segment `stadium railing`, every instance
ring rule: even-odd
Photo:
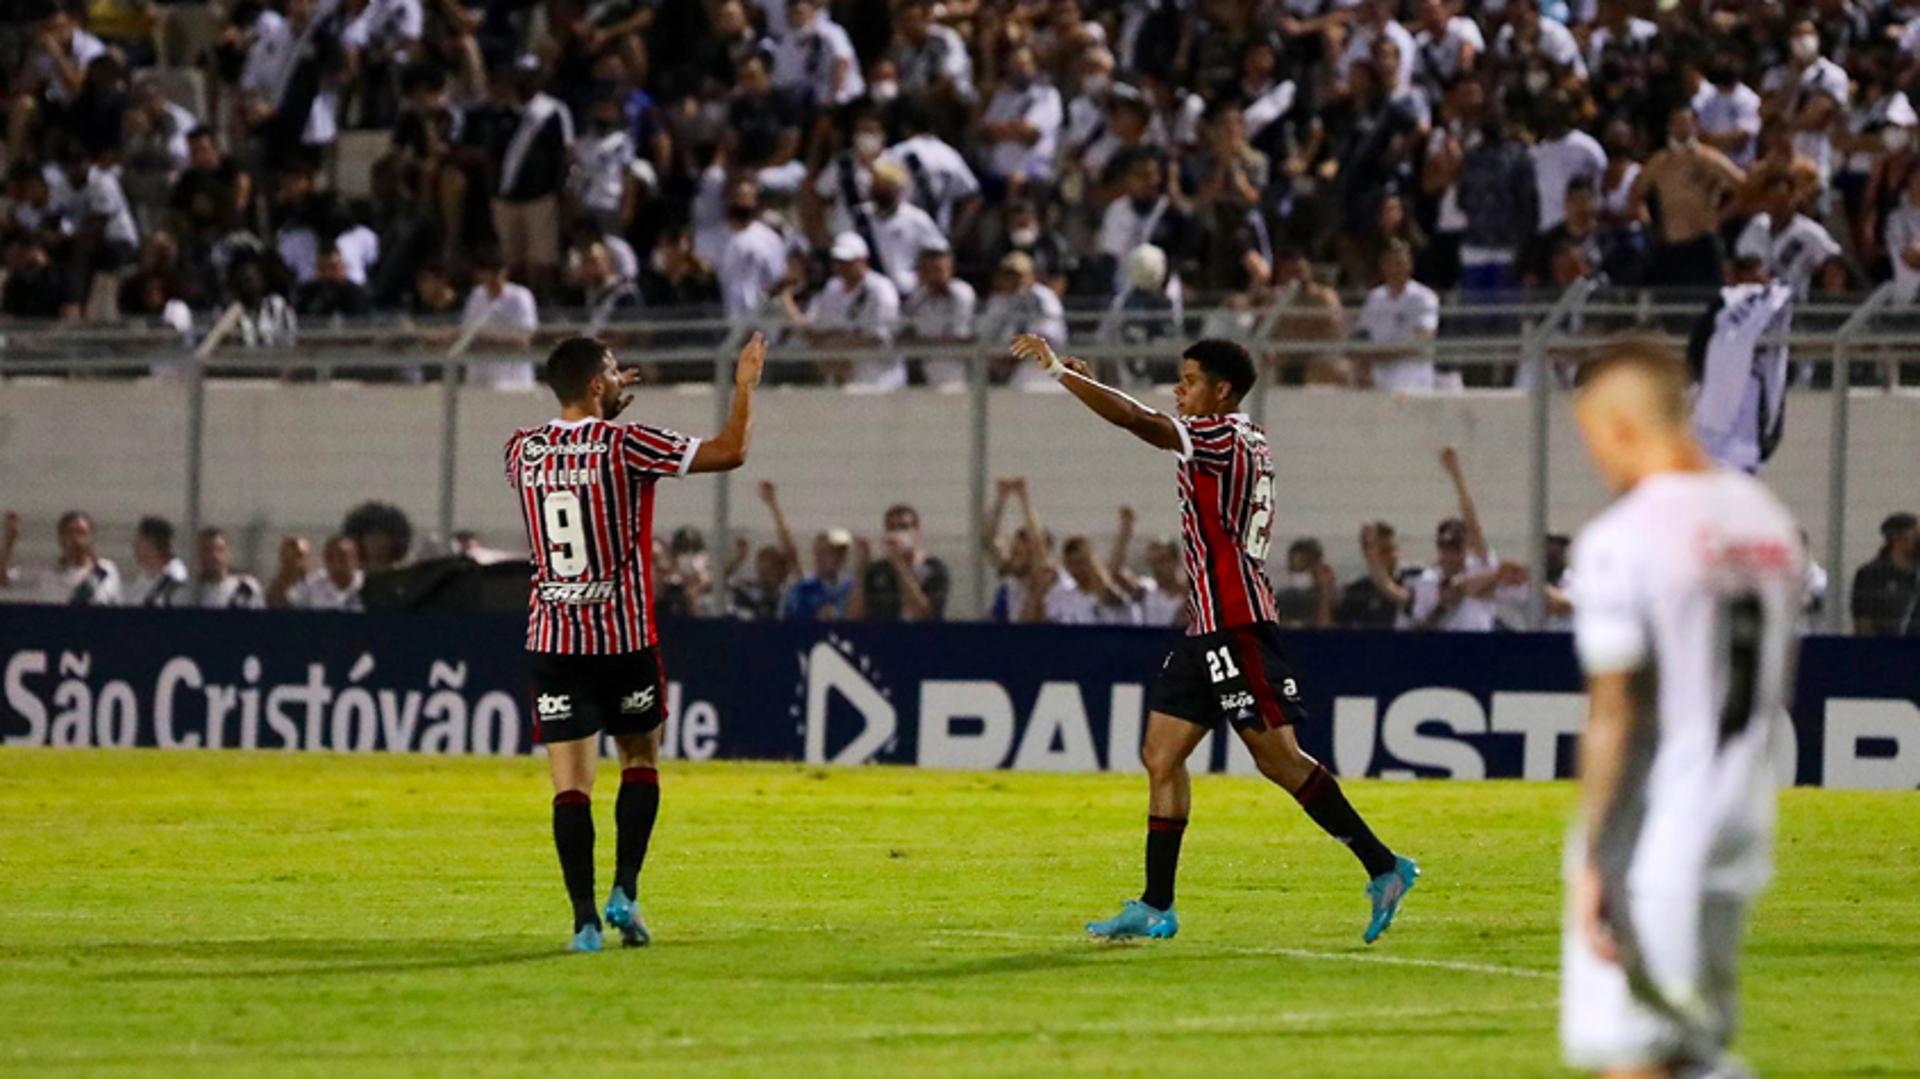
[[[453,535],[461,382],[445,372],[536,358],[547,343],[583,333],[606,337],[628,362],[642,362],[657,370],[705,371],[712,380],[716,423],[724,418],[734,355],[752,329],[784,330],[777,317],[729,321],[704,312],[638,310],[616,318],[584,311],[542,325],[532,349],[509,352],[472,348],[473,336],[452,323],[379,318],[303,325],[293,346],[243,348],[234,333],[243,313],[232,307],[190,334],[141,324],[0,324],[0,377],[109,378],[146,375],[178,385],[185,418],[183,518],[189,536],[201,523],[208,379],[277,377],[319,382],[342,378],[419,381],[433,371],[443,387],[439,438],[438,535]],[[1549,431],[1552,403],[1581,353],[1615,330],[1636,329],[1684,346],[1687,331],[1706,309],[1705,298],[1660,298],[1581,283],[1548,300],[1446,303],[1438,336],[1412,347],[1456,378],[1460,393],[1527,394],[1532,404],[1527,447],[1527,550],[1536,580],[1545,574],[1548,541]],[[1802,385],[1830,391],[1825,563],[1836,572],[1845,565],[1849,466],[1849,402],[1861,392],[1888,392],[1915,381],[1911,364],[1920,354],[1920,309],[1901,305],[1890,284],[1863,299],[1798,304],[1789,343]],[[1347,336],[1286,340],[1287,315],[1304,313],[1285,292],[1266,308],[1213,307],[1184,310],[1170,334],[1149,337],[1137,328],[1166,319],[1165,313],[1119,316],[1101,310],[1069,312],[1069,352],[1123,378],[1129,363],[1170,368],[1176,337],[1227,336],[1250,345],[1268,373],[1296,372],[1317,355],[1406,357],[1410,346],[1353,339],[1358,302],[1348,302],[1343,315]],[[985,347],[902,345],[869,352],[804,347],[777,340],[769,359],[770,378],[780,371],[882,355],[962,361],[968,370],[968,554],[958,593],[960,613],[984,611],[992,583],[980,542],[989,486],[991,356]],[[724,553],[735,531],[730,479],[722,475],[714,498],[708,549]],[[1278,377],[1267,377],[1246,406],[1257,421],[1265,418]],[[1844,602],[1831,602],[1823,615],[1828,629],[1844,628]],[[1540,625],[1542,599],[1536,589],[1528,624]]]

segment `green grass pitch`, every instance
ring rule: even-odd
[[[1555,1043],[1560,841],[1574,791],[1567,784],[1350,783],[1352,798],[1391,844],[1421,859],[1427,872],[1392,933],[1372,950],[1358,943],[1366,912],[1358,867],[1277,791],[1249,778],[1200,778],[1181,877],[1182,937],[1148,946],[1096,945],[1078,927],[1137,891],[1145,796],[1139,776],[1049,776],[754,765],[667,766],[663,815],[641,892],[657,945],[584,957],[561,953],[568,923],[549,839],[543,762],[362,756],[0,750],[0,1074],[740,1075],[757,1077],[1046,1074],[1516,1077],[1560,1074]],[[1759,909],[1746,965],[1744,1053],[1767,1076],[1920,1075],[1920,932],[1914,795],[1800,791],[1783,795],[1779,882]],[[610,764],[596,803],[603,891],[612,855]]]

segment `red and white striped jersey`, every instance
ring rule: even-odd
[[[1185,566],[1189,584],[1188,634],[1195,636],[1220,630],[1277,620],[1277,609],[1265,571],[1272,530],[1273,502],[1273,467],[1266,436],[1244,413],[1175,418],[1182,440],[1178,478]]]
[[[553,420],[542,426],[517,430],[505,444],[505,475],[519,502],[535,567],[526,647],[529,651],[575,655],[601,655],[641,651],[657,641],[652,590],[652,526],[656,480],[664,476],[686,476],[700,441],[663,428],[587,419],[578,421]]]

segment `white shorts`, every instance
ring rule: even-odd
[[[1634,895],[1627,900],[1625,918],[1615,917],[1621,965],[1604,962],[1590,948],[1569,905],[1563,931],[1561,1038],[1566,1062],[1573,1068],[1591,1071],[1636,1067],[1671,1061],[1706,1064],[1718,1061],[1729,1047],[1737,1020],[1736,966],[1748,902],[1738,895]]]

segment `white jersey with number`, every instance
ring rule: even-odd
[[[1644,695],[1644,721],[1633,737],[1610,829],[1594,846],[1602,871],[1635,895],[1754,895],[1770,878],[1775,776],[1769,750],[1772,730],[1788,709],[1794,659],[1793,627],[1801,609],[1806,557],[1794,518],[1760,482],[1734,471],[1664,474],[1646,479],[1581,531],[1573,553],[1575,636],[1581,662],[1589,674],[1630,672]]]

